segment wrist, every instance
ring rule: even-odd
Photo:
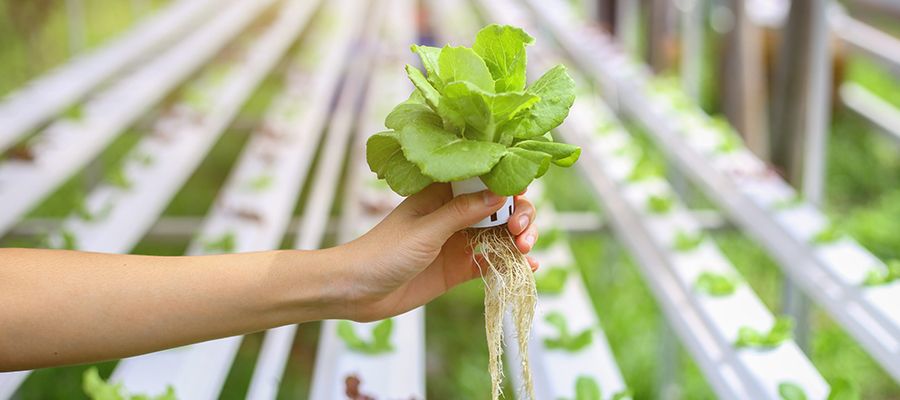
[[[274,265],[284,265],[283,271],[271,274],[271,285],[267,285],[274,296],[274,309],[282,324],[297,323],[328,319],[345,319],[349,306],[348,297],[350,286],[347,252],[338,247],[318,250],[285,250],[275,252],[277,258],[284,261],[275,262]]]

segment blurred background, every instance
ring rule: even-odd
[[[2,0],[0,8],[0,247],[44,247],[180,255],[190,252],[241,251],[243,238],[239,233],[203,230],[206,217],[222,210],[221,199],[239,186],[250,192],[230,207],[240,227],[267,212],[247,210],[253,195],[282,183],[234,169],[256,136],[278,135],[273,117],[292,98],[323,96],[304,100],[303,107],[322,107],[312,122],[330,137],[335,122],[353,117],[349,150],[323,139],[307,142],[301,186],[284,201],[291,205],[273,247],[293,248],[324,158],[320,155],[332,146],[349,151],[339,159],[333,200],[324,208],[332,220],[321,228],[323,246],[336,244],[347,196],[361,197],[351,178],[362,154],[354,151],[360,136],[377,125],[337,111],[366,110],[376,116],[378,105],[367,106],[364,87],[351,81],[358,68],[332,78],[333,84],[317,84],[328,71],[365,60],[387,45],[401,48],[402,62],[366,77],[403,75],[409,32],[421,43],[441,43],[475,33],[461,27],[477,27],[498,19],[479,1],[457,1],[469,11],[452,16],[435,9],[434,1],[410,1],[406,8],[390,5],[402,1],[338,2],[337,12],[317,1],[269,1],[256,7],[237,0],[213,7],[208,0]],[[558,59],[579,75],[579,97],[604,99],[619,118],[607,122],[620,125],[640,148],[642,157],[666,172],[666,176],[694,218],[772,315],[792,315],[795,323],[794,342],[830,387],[846,384],[856,388],[861,399],[900,399],[898,364],[879,357],[877,348],[897,350],[900,337],[890,331],[882,336],[884,344],[853,334],[863,327],[840,308],[840,302],[823,305],[811,292],[826,292],[828,287],[793,286],[783,272],[804,263],[816,253],[799,244],[791,248],[804,250],[793,266],[758,237],[750,222],[734,219],[741,212],[726,205],[709,184],[697,183],[702,168],[684,172],[678,151],[659,139],[667,134],[660,126],[676,125],[674,114],[710,116],[741,135],[743,146],[766,164],[768,172],[799,190],[801,199],[828,216],[828,229],[850,236],[877,259],[892,267],[900,257],[900,2],[894,0],[553,0],[546,10],[567,10],[569,40],[552,21],[564,14],[540,13],[534,1],[503,1],[518,4],[538,31],[534,33],[545,59]],[[554,169],[545,177],[543,190],[559,221],[574,263],[569,267],[583,284],[601,335],[594,340],[607,340],[616,369],[635,399],[725,398],[681,334],[606,204],[617,197],[596,189],[590,170],[602,170],[595,158],[583,158],[578,169]],[[490,380],[483,332],[483,284],[476,280],[454,290],[424,308],[422,396],[435,399],[488,398]],[[275,385],[277,398],[317,398],[310,393],[324,342],[320,323],[302,324],[289,341],[283,374]],[[584,53],[619,55],[640,70],[633,75],[607,78],[646,80],[646,99],[669,98],[672,122],[649,123],[599,79],[610,68],[591,69]],[[92,365],[44,369],[8,381],[0,374],[0,399],[75,399],[87,396],[81,390],[83,373]],[[264,333],[248,335],[239,343],[214,398],[254,398],[248,394],[266,337]],[[134,216],[136,229],[117,234],[130,218],[116,215],[114,192],[136,188],[167,193],[155,200],[147,216]],[[146,143],[169,132],[191,134],[184,121],[198,117],[197,132],[208,132],[204,144],[185,144],[185,154]],[[335,60],[326,50],[306,52],[304,48],[335,46],[326,39],[347,31],[349,58]],[[164,169],[145,179],[133,169],[159,151],[157,161],[179,165],[167,173]],[[391,37],[390,27],[364,27],[382,17],[386,25],[407,26],[407,36]],[[104,219],[109,209],[120,224],[102,230],[84,226]],[[103,378],[110,378],[118,360],[95,365]],[[900,308],[900,297],[868,297],[889,307]],[[103,247],[114,235],[133,237],[114,247]],[[340,7],[360,8],[372,13],[368,20]],[[281,20],[285,13],[296,12],[294,27]],[[400,84],[401,101],[410,88]],[[898,286],[889,274],[884,285]],[[575,143],[592,152],[590,142]],[[842,263],[869,259],[848,257]],[[168,175],[177,187],[166,187]]]

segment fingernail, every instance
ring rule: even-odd
[[[518,219],[520,226],[523,230],[528,227],[529,223],[529,217],[530,216],[522,214]]]
[[[533,233],[532,234],[528,234],[525,239],[526,244],[530,247],[533,246],[533,245],[535,241],[535,237]]]
[[[496,204],[500,202],[503,198],[500,196],[488,190],[486,190],[482,192],[485,205],[491,206]]]

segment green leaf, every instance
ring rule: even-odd
[[[432,183],[431,179],[421,173],[418,167],[406,159],[400,147],[396,132],[390,131],[377,133],[367,140],[366,153],[367,161],[371,170],[377,174],[378,178],[385,179],[392,190],[403,196],[407,196],[417,193]]]
[[[398,131],[407,125],[412,124],[417,122],[426,123],[438,126],[442,123],[442,118],[438,115],[427,105],[413,102],[405,102],[396,106],[385,119],[385,126],[389,129]]]
[[[391,335],[393,328],[393,321],[390,317],[378,323],[372,330],[373,340],[373,349],[388,351],[393,350],[393,347],[390,342]]]
[[[549,142],[534,140],[523,140],[514,146],[524,149],[543,152],[551,156],[554,164],[563,167],[568,167],[574,164],[579,158],[581,151],[580,147],[568,144],[556,142]]]
[[[61,231],[62,246],[56,247],[60,249],[71,250],[78,250],[78,242],[77,238],[74,233],[65,229]]]
[[[776,210],[785,210],[795,208],[800,205],[804,203],[804,198],[799,193],[787,199],[784,199],[777,201],[772,204],[772,208]]]
[[[254,192],[259,192],[267,189],[271,187],[274,181],[273,176],[267,174],[258,176],[247,181],[246,186],[247,190]]]
[[[497,92],[522,90],[525,86],[526,80],[526,65],[527,61],[526,46],[533,44],[534,39],[520,28],[504,25],[493,24],[481,29],[476,36],[473,49],[485,62],[494,80],[494,90]]]
[[[547,72],[524,92],[537,96],[541,99],[530,108],[512,121],[504,126],[504,129],[509,129],[513,137],[527,139],[542,135],[561,124],[567,116],[575,98],[575,84],[563,65],[557,65]]]
[[[436,112],[439,108],[441,95],[424,76],[420,70],[410,65],[406,65],[405,68],[408,76],[411,81],[427,104]]]
[[[521,92],[511,92],[496,94],[485,91],[470,82],[460,81],[447,84],[444,91],[443,105],[462,115],[467,125],[465,136],[470,139],[495,142],[500,141],[496,133],[498,126],[539,101],[539,97]],[[473,132],[469,127],[474,128]]]
[[[426,71],[428,81],[437,89],[441,89],[445,83],[440,79],[439,69],[439,57],[441,53],[441,48],[418,45],[412,45],[411,50],[419,56]]]
[[[233,252],[236,246],[236,235],[232,232],[228,232],[217,238],[208,240],[203,244],[204,252],[207,253],[229,253]]]
[[[775,348],[785,341],[791,339],[793,330],[793,320],[787,317],[778,317],[769,332],[761,332],[749,327],[743,327],[739,329],[738,338],[735,343],[735,347],[740,348]]]
[[[87,396],[94,400],[125,400],[122,390],[122,384],[109,384],[100,377],[97,367],[92,367],[84,372],[82,379],[82,389]]]
[[[338,322],[337,329],[337,336],[344,342],[348,349],[364,354],[375,355],[393,351],[393,346],[390,342],[390,339],[393,327],[393,322],[390,318],[380,321],[372,330],[372,338],[371,342],[364,340],[358,335],[349,321],[343,320]]]
[[[778,389],[779,394],[782,400],[806,400],[807,397],[803,389],[797,385],[793,383],[788,382],[784,382],[779,384]]]
[[[482,90],[493,93],[494,91],[494,83],[490,72],[485,62],[474,50],[464,47],[455,47],[447,45],[441,50],[438,61],[440,79],[447,84],[457,81],[466,81],[470,82]]]
[[[694,286],[697,291],[715,297],[721,297],[733,294],[738,284],[737,280],[731,277],[721,274],[707,271],[700,274],[695,282]]]
[[[426,123],[414,123],[403,128],[397,137],[406,159],[418,166],[422,174],[438,182],[445,182],[456,181],[483,175],[491,171],[498,163],[506,151],[505,146],[495,143],[462,139],[438,126]]]
[[[576,335],[572,335],[569,331],[566,319],[563,314],[556,312],[550,312],[545,317],[545,321],[558,330],[558,337],[550,337],[544,338],[544,344],[547,349],[558,349],[570,352],[576,352],[581,350],[590,345],[593,339],[593,330],[590,328],[584,330]]]
[[[629,389],[625,389],[621,391],[614,394],[613,395],[610,399],[611,400],[631,400],[632,398],[632,393]]]
[[[539,273],[535,277],[535,282],[538,293],[545,294],[558,294],[562,292],[568,275],[568,271],[565,268],[555,267]]]
[[[350,322],[345,320],[342,320],[338,322],[336,329],[338,337],[342,340],[349,349],[358,351],[362,351],[367,345],[363,339],[358,336]]]
[[[678,231],[673,244],[673,248],[679,252],[686,252],[691,251],[699,247],[705,239],[705,234],[701,231],[693,235],[684,231]]]
[[[552,229],[547,232],[540,235],[537,241],[533,246],[532,250],[545,250],[549,248],[558,241],[560,240],[564,233],[559,229]]]
[[[576,379],[575,396],[575,400],[602,400],[601,389],[596,380],[588,376],[581,375]]]
[[[545,153],[522,149],[513,147],[506,150],[506,154],[502,158],[489,172],[481,177],[486,186],[494,193],[505,196],[517,195],[526,189],[534,179],[543,175],[549,167],[552,158]]]
[[[665,174],[665,168],[664,164],[658,162],[651,157],[645,155],[635,164],[627,179],[630,182],[635,182],[644,181],[653,178],[662,178]],[[626,150],[629,147],[625,147]]]
[[[121,164],[117,164],[108,170],[105,177],[105,181],[109,184],[124,190],[131,189],[132,183],[128,177],[125,174]]]

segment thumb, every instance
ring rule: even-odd
[[[449,239],[451,235],[472,225],[496,212],[504,204],[505,198],[486,190],[484,191],[457,196],[433,212],[423,217],[421,222],[429,237],[443,242]]]

